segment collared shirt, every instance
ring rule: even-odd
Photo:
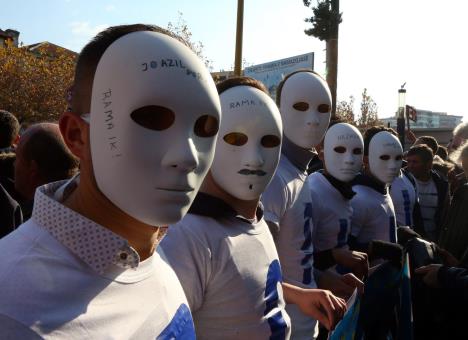
[[[108,229],[100,225],[72,210],[60,203],[73,191],[79,181],[79,177],[75,177],[69,181],[61,181],[48,184],[38,188],[35,195],[35,202],[32,215],[32,219],[39,225],[45,229],[63,245],[87,264],[95,271],[102,274],[110,265],[114,264],[119,267],[124,268],[136,268],[140,261],[139,256],[135,249],[130,246],[127,241]]]
[[[160,248],[148,258],[140,262],[136,251],[129,246],[128,242],[105,228],[64,206],[61,202],[76,184],[77,178],[67,182],[51,183],[37,189],[33,217],[0,241],[0,250],[7,255],[0,263],[0,333],[8,328],[10,338],[22,338],[29,328],[40,336],[49,338],[94,339],[110,338],[115,339],[195,339],[195,334],[191,314],[182,288],[174,272],[167,262],[164,252]]]

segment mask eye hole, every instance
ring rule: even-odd
[[[362,153],[362,148],[354,148],[353,150],[353,154],[357,155],[361,155]]]
[[[293,103],[293,107],[295,110],[302,111],[303,111],[303,112],[308,110],[309,108],[309,104],[305,102],[298,102],[294,104]]]
[[[204,115],[200,117],[199,117],[195,123],[194,130],[195,134],[200,137],[213,137],[218,131],[219,127],[219,123],[218,119],[212,116],[208,115]]]
[[[174,123],[175,119],[175,115],[173,111],[168,108],[160,106],[152,105],[150,106],[145,106],[135,110],[130,114],[132,120],[139,125],[150,130],[161,131],[168,129]]]
[[[261,145],[266,148],[273,148],[278,146],[281,142],[280,138],[274,135],[266,135],[262,137],[261,141]]]
[[[233,132],[224,136],[223,138],[225,142],[231,145],[237,146],[241,146],[247,143],[248,139],[247,135],[244,134],[239,132]]]
[[[346,152],[346,147],[342,146],[338,146],[333,149],[336,152],[341,154]]]
[[[402,155],[398,155],[398,157],[397,155],[395,159],[398,161],[402,160],[403,156]]]
[[[388,155],[381,155],[379,158],[382,160],[386,161],[390,159],[390,156]]]
[[[331,111],[331,109],[330,105],[326,104],[320,104],[317,108],[318,112],[323,113],[327,113]]]

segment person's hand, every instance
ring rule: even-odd
[[[334,272],[330,271],[325,271],[319,273],[321,274],[317,277],[317,281],[319,288],[329,290],[341,298],[348,299],[353,293],[356,288],[362,291],[364,283],[351,273],[343,275],[340,275]]]
[[[303,292],[297,304],[298,308],[305,314],[317,320],[329,330],[333,330],[336,325],[342,318],[346,310],[346,302],[342,299],[336,296],[331,292],[327,290],[317,289],[303,289]]]
[[[362,278],[367,275],[369,267],[368,259],[368,255],[366,253],[339,248],[331,250],[336,263],[352,271],[357,277]]]
[[[364,292],[364,285],[363,281],[362,281],[353,274],[352,273],[348,273],[341,276],[341,281],[347,285],[348,286],[357,289],[358,293],[361,294]]]
[[[430,265],[421,267],[416,269],[415,272],[417,274],[424,275],[423,280],[427,285],[434,288],[438,288],[439,286],[438,276],[438,272],[442,265],[438,264],[432,264]]]
[[[439,247],[437,247],[437,250],[439,254],[443,261],[444,265],[451,267],[455,267],[459,266],[460,261],[454,256],[451,253],[444,249]]]

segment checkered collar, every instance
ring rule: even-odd
[[[54,182],[41,186],[36,190],[32,218],[35,222],[47,231],[64,246],[88,265],[95,271],[102,275],[112,264],[125,269],[138,267],[140,260],[139,256],[135,249],[130,246],[127,241],[108,229],[90,220],[65,206],[61,203],[68,194],[75,189],[79,180],[79,176],[76,176],[70,180]]]

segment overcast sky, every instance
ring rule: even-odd
[[[365,88],[378,104],[380,118],[391,116],[396,111],[398,87],[406,81],[407,103],[417,108],[454,114],[468,116],[466,100],[468,69],[466,65],[468,58],[467,38],[468,26],[466,18],[468,2],[461,0],[378,0],[341,0],[340,4],[344,22],[340,26],[338,82],[338,100],[346,99],[352,94],[359,105],[361,91]],[[16,0],[2,2],[0,14],[0,29],[15,29],[20,31],[20,39],[25,45],[47,40],[78,52],[90,38],[105,27],[118,24],[142,22],[154,24],[165,27],[169,21],[177,22],[180,11],[193,34],[193,40],[202,42],[204,46],[204,55],[213,62],[214,70],[230,70],[234,61],[235,33],[237,0],[206,0],[202,1],[184,0],[163,1],[155,0],[120,1],[58,0]],[[303,19],[311,15],[311,10],[303,6],[302,0],[245,0],[244,57],[249,64],[256,64],[310,52],[315,52],[315,70],[324,75],[325,43],[304,34],[304,29],[308,28]]]

